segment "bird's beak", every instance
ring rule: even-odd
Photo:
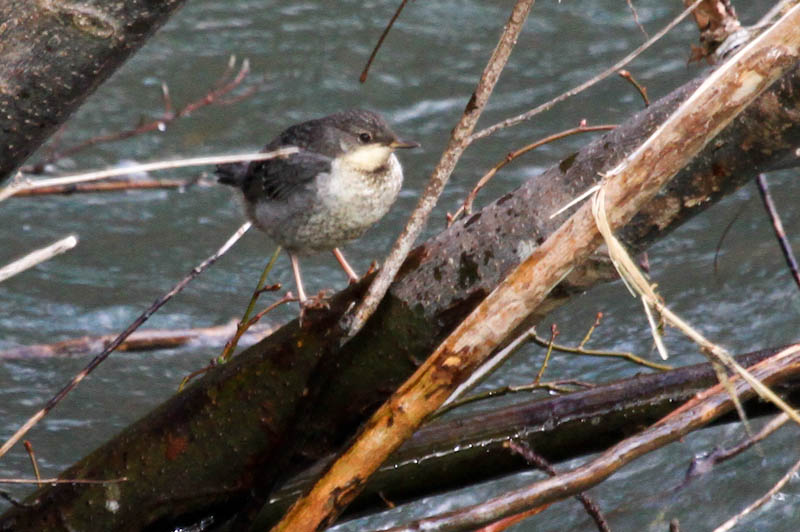
[[[401,139],[396,139],[390,143],[389,147],[393,149],[407,149],[420,147],[419,143],[413,141],[409,141]]]

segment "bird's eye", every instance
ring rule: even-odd
[[[358,137],[360,142],[364,144],[368,143],[372,140],[372,136],[368,133],[367,132],[363,132]]]

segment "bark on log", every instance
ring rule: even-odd
[[[186,0],[164,0],[159,2],[128,0],[121,2],[83,1],[75,2],[12,0],[0,3],[0,184],[60,126],[83,101],[160,27]]]
[[[547,399],[530,399],[517,404],[469,414],[468,419],[436,420],[418,430],[368,482],[364,492],[348,509],[349,514],[385,510],[387,500],[397,504],[451,490],[465,487],[532,468],[524,458],[504,447],[510,439],[521,440],[550,462],[558,462],[601,451],[657,421],[696,394],[718,383],[711,364],[702,363],[653,374],[638,375],[582,391]],[[256,527],[266,528],[278,520],[290,503],[306,490],[327,462],[327,458],[289,481],[273,494],[274,499],[261,515]],[[800,398],[800,380],[792,379],[772,386],[775,391],[795,404]],[[743,367],[749,367],[782,350],[782,346],[735,357]],[[744,403],[749,418],[776,413],[775,405],[757,400]],[[740,421],[737,415],[731,414],[715,421],[712,425]]]
[[[599,172],[612,167],[645,138],[697,86],[699,80],[681,88],[543,174],[417,248],[409,258],[386,299],[362,332],[342,349],[339,345],[338,317],[363,290],[363,282],[335,296],[329,312],[313,313],[302,330],[295,321],[207,376],[62,474],[66,478],[110,478],[124,475],[132,480],[113,489],[95,486],[58,486],[41,490],[30,497],[40,502],[34,509],[12,509],[0,521],[0,529],[31,530],[60,530],[87,523],[105,530],[164,529],[214,513],[219,520],[240,508],[251,493],[265,492],[289,472],[331,451],[414,370],[414,361],[422,358],[511,270],[561,221],[548,219],[551,213],[594,182]],[[800,141],[800,68],[795,67],[721,134],[622,232],[625,242],[639,250],[776,162],[788,159]],[[603,260],[598,260],[577,269],[537,312],[541,315],[610,274]]]

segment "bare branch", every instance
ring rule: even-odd
[[[407,224],[395,243],[383,266],[369,288],[367,294],[354,312],[343,319],[343,329],[347,331],[347,337],[352,338],[374,312],[420,233],[463,152],[470,142],[470,136],[494,88],[515,44],[535,0],[518,0],[515,5],[498,43],[484,70],[475,90],[466,107],[459,122],[454,128],[447,146],[431,176],[429,182]]]
[[[78,241],[77,236],[71,235],[45,247],[32,252],[25,256],[1,268],[0,269],[0,282],[1,282],[22,272],[69,250],[73,248],[77,245]]]
[[[77,374],[54,396],[37,412],[22,425],[0,448],[0,458],[4,455],[34,426],[44,417],[87,376],[109,356],[126,338],[143,324],[154,313],[223,255],[250,229],[252,223],[248,222],[240,227],[217,251],[193,269],[169,291],[160,297],[131,324],[81,371]]]
[[[585,90],[613,74],[632,61],[661,38],[691,13],[694,8],[703,0],[696,0],[692,5],[651,38],[621,60],[601,73],[585,82],[553,99],[517,116],[507,119],[471,135],[468,142],[471,142],[486,137],[501,129],[513,126],[530,119],[534,116],[550,109],[555,105]]]

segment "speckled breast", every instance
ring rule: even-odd
[[[330,173],[320,174],[312,184],[282,202],[267,201],[261,202],[248,213],[257,225],[277,242],[286,248],[300,254],[307,254],[330,250],[358,237],[387,213],[397,196],[402,184],[402,170],[395,156],[391,155],[386,168],[377,172],[361,172],[334,162]]]

